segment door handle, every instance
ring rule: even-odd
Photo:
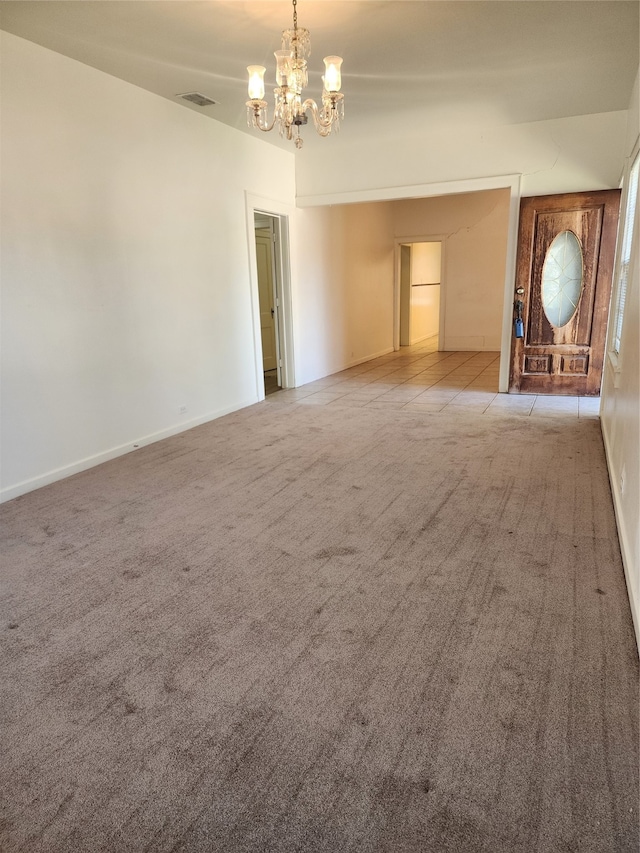
[[[271,310],[271,315],[273,319],[274,317],[274,309],[273,307],[269,310]]]
[[[522,300],[518,298],[514,303],[514,333],[516,338],[524,338],[524,328],[522,316],[522,311],[524,304]]]

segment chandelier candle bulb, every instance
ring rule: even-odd
[[[337,56],[329,56],[324,58],[325,67],[324,84],[326,90],[330,93],[335,92],[339,92],[341,87],[341,66],[343,59]]]
[[[290,86],[291,65],[292,56],[291,51],[283,50],[279,50],[274,53],[276,60],[276,82],[279,87]]]
[[[250,100],[263,100],[265,92],[264,75],[266,71],[266,67],[255,65],[246,67],[249,74],[248,92]]]

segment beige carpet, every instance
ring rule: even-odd
[[[152,446],[0,507],[3,534],[1,654],[2,730],[0,849],[5,853],[370,853],[570,853],[638,850],[638,668],[598,421],[438,414],[266,402]]]

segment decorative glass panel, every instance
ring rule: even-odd
[[[557,235],[549,247],[542,270],[542,303],[545,314],[552,326],[558,328],[567,324],[575,314],[583,285],[583,258],[581,246],[574,233],[567,230]]]

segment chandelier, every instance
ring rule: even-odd
[[[247,110],[248,126],[269,133],[277,124],[281,136],[293,141],[297,149],[301,148],[303,143],[299,130],[309,121],[306,113],[310,112],[315,127],[320,136],[327,137],[334,127],[338,130],[340,121],[344,116],[344,96],[340,93],[342,57],[329,56],[324,59],[325,71],[323,82],[322,102],[320,106],[312,99],[303,100],[302,93],[308,82],[307,71],[307,59],[310,54],[310,34],[308,30],[297,26],[297,0],[293,0],[293,28],[282,31],[282,49],[275,52],[277,85],[274,91],[275,103],[272,121],[268,121],[268,104],[264,99],[265,91],[264,76],[266,69],[262,66],[252,65],[247,68],[249,75]]]

